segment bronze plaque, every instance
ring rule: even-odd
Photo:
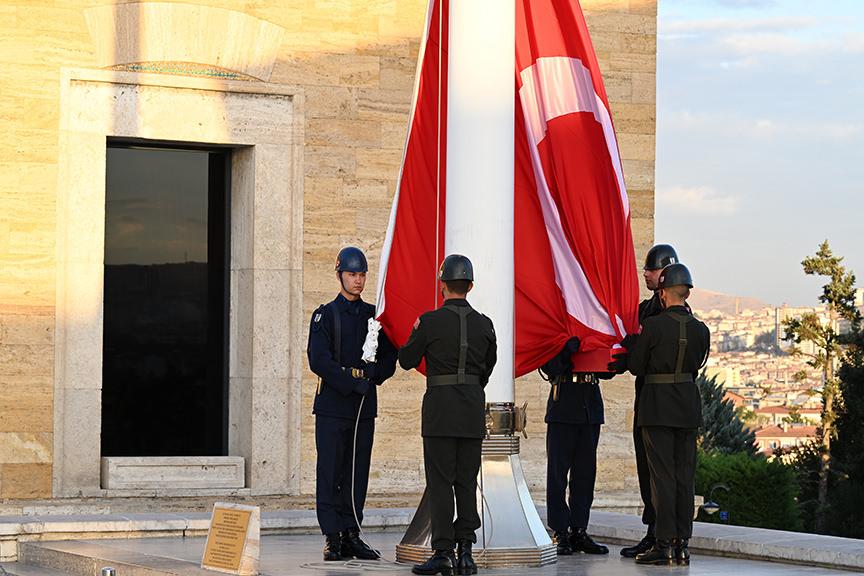
[[[251,511],[226,508],[220,508],[217,505],[214,509],[202,563],[202,567],[226,571],[238,572],[245,546]]]

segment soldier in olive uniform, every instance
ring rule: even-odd
[[[693,285],[689,269],[677,262],[664,268],[659,279],[659,296],[664,308],[663,312],[644,321],[641,332],[630,347],[627,367],[634,375],[645,377],[638,401],[639,411],[637,423],[641,431],[651,475],[651,496],[656,516],[655,532],[656,540],[651,549],[638,555],[635,560],[641,564],[689,564],[688,540],[692,533],[697,430],[701,423],[701,399],[695,380],[709,354],[710,336],[707,326],[692,315],[685,302]]]
[[[655,513],[651,500],[650,473],[641,431],[638,425],[639,405],[639,397],[644,384],[644,376],[637,376],[635,380],[634,415],[633,437],[639,487],[641,497],[643,504],[642,522],[647,526],[647,534],[637,545],[621,548],[620,553],[623,557],[634,558],[639,554],[650,550],[655,541]],[[659,244],[652,247],[647,253],[643,269],[643,276],[647,289],[653,292],[651,297],[642,301],[639,306],[638,313],[640,326],[646,319],[660,314],[663,310],[659,295],[659,277],[663,268],[678,261],[677,253],[671,245]],[[626,371],[626,358],[622,357],[622,361],[618,365],[619,371]]]
[[[443,262],[438,276],[442,284],[443,307],[420,316],[407,342],[399,351],[399,363],[405,370],[417,367],[425,357],[427,386],[422,405],[422,430],[427,491],[430,501],[433,556],[423,564],[413,566],[414,574],[475,574],[477,569],[471,555],[472,544],[476,542],[476,531],[481,525],[476,502],[477,479],[481,461],[481,447],[485,432],[485,388],[497,359],[496,337],[491,319],[472,309],[465,297],[473,286],[473,268],[469,258],[459,255],[449,255]],[[452,550],[458,543],[458,562]],[[456,503],[456,518],[454,522],[454,494]]]

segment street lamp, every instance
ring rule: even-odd
[[[708,501],[702,504],[701,508],[709,515],[713,515],[720,510],[720,505],[714,501],[713,495],[716,489],[721,489],[729,493],[730,489],[726,484],[720,483],[710,486]]]

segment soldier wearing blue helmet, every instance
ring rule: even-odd
[[[365,256],[358,247],[346,247],[339,252],[335,268],[341,289],[334,300],[317,308],[312,315],[307,352],[310,368],[319,378],[313,409],[316,419],[316,509],[319,525],[326,539],[323,555],[326,562],[354,558],[374,560],[380,556],[359,537],[367,488],[377,406],[376,388],[394,374],[397,352],[384,333],[370,327],[370,320],[375,318],[375,307],[361,300],[368,268]],[[371,361],[364,361],[364,344],[369,339],[374,340],[377,332],[377,353]]]

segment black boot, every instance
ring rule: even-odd
[[[582,552],[588,554],[608,554],[609,550],[607,546],[595,542],[587,533],[585,528],[575,528],[571,534],[570,539],[571,547],[574,552]]]
[[[472,556],[472,544],[471,540],[465,539],[461,539],[457,541],[457,549],[456,556],[457,560],[455,573],[458,575],[472,575],[477,574],[477,567]]]
[[[566,531],[554,531],[554,540],[556,544],[557,555],[562,556],[572,555],[573,551],[568,532]]]
[[[339,533],[333,533],[325,535],[325,545],[323,549],[323,561],[339,561],[344,560],[341,551],[341,538]]]
[[[658,539],[650,550],[636,556],[636,564],[661,565],[675,565],[674,550],[668,540],[662,540]]]
[[[654,546],[656,539],[652,534],[647,534],[640,542],[633,546],[622,548],[620,551],[621,556],[628,558],[634,558],[638,555],[648,551]]]
[[[683,539],[676,539],[674,543],[674,553],[677,564],[683,566],[689,566],[690,562],[689,541],[686,537]]]
[[[430,575],[441,574],[441,576],[453,576],[456,560],[453,550],[435,550],[434,554],[423,564],[414,565],[412,569],[412,573],[420,575]]]
[[[370,547],[360,538],[360,534],[358,528],[344,530],[341,534],[342,546],[342,555],[349,558],[352,557],[364,560],[376,560],[380,558],[379,553]]]

